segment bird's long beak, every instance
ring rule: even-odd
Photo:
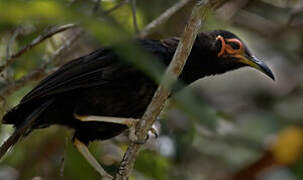
[[[275,78],[272,72],[268,66],[263,62],[254,56],[249,56],[247,55],[243,57],[240,60],[240,62],[245,64],[258,70],[262,72],[268,76],[273,80],[275,80]]]

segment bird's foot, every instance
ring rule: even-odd
[[[136,130],[135,127],[136,127],[134,124],[133,126],[129,126],[129,139],[136,144],[145,144],[149,139],[150,135],[152,135],[156,138],[158,138],[159,134],[158,135],[158,130],[154,127],[152,126],[148,132],[148,133],[145,138],[144,140],[138,140],[138,138],[136,134]],[[138,122],[137,120],[136,124]]]
[[[133,121],[128,121],[131,122],[127,124],[128,128],[129,128],[129,132],[128,137],[130,140],[131,141],[136,143],[138,140],[138,138],[136,134],[136,124],[138,123],[138,119],[133,119]]]

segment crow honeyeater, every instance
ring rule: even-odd
[[[73,141],[78,149],[91,164],[101,175],[109,177],[89,152],[86,146],[90,141],[97,140],[102,140],[114,137],[121,133],[129,127],[135,124],[131,118],[140,119],[152,98],[158,85],[144,73],[126,62],[109,48],[103,48],[95,51],[89,54],[71,61],[64,65],[58,70],[43,80],[31,91],[23,98],[19,104],[8,112],[3,118],[3,124],[13,124],[15,128],[15,132],[2,146],[0,150],[0,158],[13,145],[17,142],[19,138],[37,128],[43,128],[55,124],[67,126],[75,130]],[[221,30],[211,31],[198,34],[186,64],[179,78],[182,81],[187,85],[198,79],[211,75],[219,74],[246,66],[248,66],[258,69],[274,80],[274,77],[270,69],[262,62],[252,55],[246,46],[237,36],[230,32]],[[136,41],[142,48],[155,57],[153,61],[159,61],[166,66],[168,66],[173,56],[179,41],[176,37],[159,41],[143,39]]]

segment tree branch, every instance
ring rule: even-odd
[[[197,35],[203,19],[204,19],[209,9],[215,9],[222,5],[226,0],[206,0],[204,1],[198,1],[194,7],[190,18],[185,28],[177,49],[171,62],[165,73],[165,74],[152,100],[146,110],[142,118],[138,123],[136,127],[136,135],[139,141],[144,141],[145,138],[149,130],[162,110],[164,106],[165,102],[169,95],[171,85],[176,81],[184,66],[189,55],[195,39]],[[131,173],[133,169],[136,158],[142,145],[137,143],[132,142],[125,153],[117,174],[115,180],[128,180]]]
[[[92,13],[93,15],[97,14],[98,10],[99,12],[101,0],[96,0],[93,8]]]
[[[133,25],[136,33],[139,33],[139,28],[137,23],[136,8],[136,0],[131,0],[130,3],[132,11],[132,13]]]
[[[144,38],[146,37],[152,32],[160,25],[165,23],[168,19],[187,4],[193,0],[181,0],[168,9],[157,18],[151,22],[147,25],[145,27],[140,33],[139,36],[140,38]]]
[[[168,97],[169,93],[169,89],[172,84],[176,81],[183,68],[191,49],[200,27],[202,21],[201,12],[202,8],[206,1],[203,1],[204,3],[199,2],[194,6],[192,14],[185,29],[172,61],[167,69],[163,78],[152,100],[144,114],[142,118],[138,123],[136,129],[136,134],[139,141],[144,140],[146,136],[148,131],[151,127],[162,110],[165,102]],[[135,161],[141,146],[141,144],[131,143],[127,150],[121,163],[119,169],[118,173],[116,175],[116,180],[127,180],[131,173],[133,169]],[[207,13],[204,8],[203,15]]]
[[[56,70],[58,66],[60,66],[63,62],[57,63],[57,59],[60,59],[60,56],[68,50],[71,46],[75,44],[74,42],[79,39],[79,37],[84,33],[81,29],[78,33],[74,33],[70,40],[65,42],[61,47],[56,50],[52,56],[49,61],[43,63],[40,67],[33,71],[29,73],[25,76],[18,80],[10,83],[6,85],[2,88],[0,90],[0,97],[5,97],[10,95],[14,92],[18,90],[26,85],[36,81],[38,81],[42,79],[48,75]],[[49,70],[48,71],[46,67],[53,61],[55,61],[55,67]]]
[[[65,24],[67,25],[58,26],[60,27],[55,27],[51,29],[45,34],[41,35],[36,38],[28,45],[24,47],[14,54],[8,58],[4,65],[0,66],[0,73],[7,67],[12,64],[12,63],[16,61],[16,59],[26,52],[34,47],[40,43],[56,34],[64,31],[68,29],[70,29],[76,27],[76,25],[72,24]]]
[[[129,0],[122,0],[122,1],[110,9],[105,11],[104,14],[107,15],[119,8],[125,4],[128,3]]]

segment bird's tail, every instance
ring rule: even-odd
[[[4,154],[8,151],[8,149],[18,142],[19,139],[30,131],[33,124],[38,117],[38,116],[54,101],[50,100],[43,103],[43,104],[35,109],[22,123],[18,125],[12,135],[1,145],[0,150],[0,159],[2,158]]]

